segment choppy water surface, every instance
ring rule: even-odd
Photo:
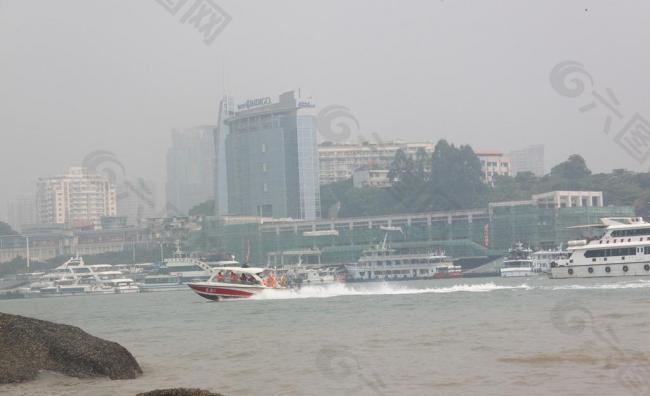
[[[642,395],[650,393],[650,279],[583,280],[513,279],[488,278],[480,279],[415,281],[391,283],[334,285],[271,293],[247,300],[212,303],[188,291],[131,295],[119,295],[0,301],[0,310],[78,326],[96,336],[119,342],[133,353],[146,374],[136,380],[76,379],[44,372],[37,381],[26,384],[0,387],[0,392],[12,395],[127,395],[163,387],[189,386],[206,388],[229,395],[269,394],[280,395],[358,394],[377,395],[411,394],[460,395],[547,395]]]

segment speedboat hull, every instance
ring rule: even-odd
[[[188,286],[196,293],[202,297],[212,300],[218,300],[226,298],[248,298],[268,288],[268,287],[256,285],[238,285],[211,283],[189,283]]]

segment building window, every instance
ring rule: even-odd
[[[265,174],[268,171],[268,167],[266,163],[262,163],[262,170]]]
[[[269,188],[268,190],[268,185],[269,184],[265,183],[263,185],[263,190],[264,192],[268,192]]]
[[[267,149],[266,144],[264,143],[262,143],[261,149],[262,153],[266,153]]]

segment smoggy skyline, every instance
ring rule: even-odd
[[[127,177],[141,177],[165,184],[165,158],[172,128],[217,124],[218,101],[225,92],[242,101],[301,88],[320,107],[338,103],[350,109],[365,137],[375,133],[383,140],[435,141],[443,138],[457,144],[471,144],[474,149],[507,151],[533,144],[545,144],[547,170],[573,153],[582,153],[592,171],[600,172],[618,168],[647,171],[649,162],[638,161],[614,140],[636,113],[650,120],[649,55],[642,50],[650,37],[650,4],[640,1],[529,2],[501,1],[376,2],[371,0],[314,2],[283,0],[278,2],[215,0],[230,20],[208,46],[199,32],[188,23],[181,23],[182,13],[172,15],[163,5],[166,1],[110,2],[72,0],[60,2],[0,0],[0,129],[2,133],[0,178],[4,187],[0,192],[0,216],[4,215],[7,200],[23,193],[33,193],[37,177],[63,173],[65,167],[78,165],[93,150],[111,150],[125,166]],[[582,81],[588,82],[583,95],[562,94],[551,82],[551,70],[559,63],[570,60],[582,64]]]

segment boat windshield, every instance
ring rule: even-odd
[[[228,270],[220,270],[215,274],[213,275],[212,280],[214,282],[218,282],[236,284],[248,284],[253,285],[258,284],[262,284],[262,279],[258,276],[262,274],[256,274],[238,271]]]

